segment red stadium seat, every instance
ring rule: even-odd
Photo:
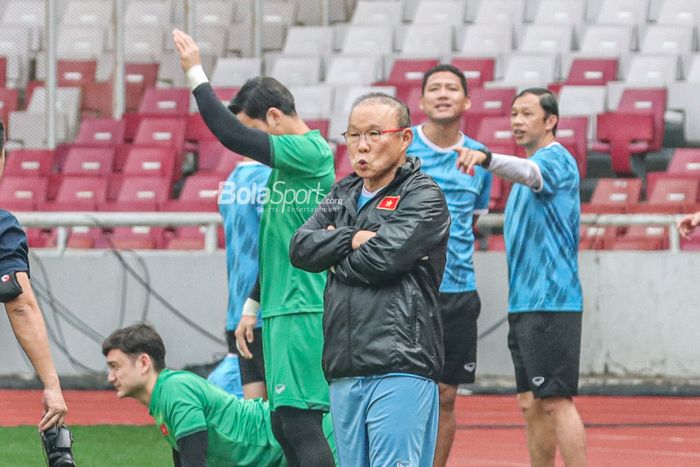
[[[134,176],[123,179],[117,195],[116,201],[112,202],[108,202],[100,206],[100,210],[109,211],[155,211],[158,205],[169,199],[171,188],[170,179],[158,177]]]
[[[667,105],[667,92],[666,88],[643,88],[639,89],[625,89],[623,93],[617,108],[618,111],[636,113],[653,116],[654,128],[653,137],[649,144],[649,151],[656,151],[662,148],[665,128],[664,119],[664,115]]]
[[[173,148],[163,147],[152,147],[132,146],[129,151],[126,161],[122,169],[124,175],[133,176],[141,176],[158,177],[173,180],[179,178],[180,174],[178,163],[182,162],[178,159]]]
[[[322,136],[327,139],[328,135],[330,122],[326,119],[319,119],[311,120],[305,120],[305,122],[311,130],[319,130]]]
[[[134,145],[151,146],[162,146],[174,148],[178,155],[182,153],[184,145],[184,138],[186,126],[186,118],[143,118],[140,122],[134,140]]]
[[[617,79],[618,59],[614,58],[577,58],[573,60],[565,82],[566,85],[606,85],[609,81],[613,81]]]
[[[654,226],[634,225],[629,228],[625,235],[617,237],[612,245],[612,249],[617,250],[659,250],[668,248],[668,228],[664,226]]]
[[[105,242],[104,246],[102,242],[98,242],[95,246],[105,247],[113,247],[119,250],[150,249],[162,248],[165,242],[164,235],[164,228],[160,227],[140,226],[132,226],[130,227],[117,227],[113,229],[112,233],[108,234],[110,240]]]
[[[147,88],[142,99],[138,112],[144,116],[157,117],[184,117],[189,114],[190,98],[190,90],[186,88]]]
[[[505,243],[503,235],[497,235],[493,234],[488,237],[487,242],[487,251],[505,251]]]
[[[155,62],[151,63],[145,62],[127,62],[125,65],[125,81],[128,83],[140,83],[144,90],[151,87],[155,87],[157,82],[159,69],[159,63]]]
[[[681,238],[680,246],[681,250],[686,251],[700,251],[700,232],[694,232],[688,240]]]
[[[489,82],[494,80],[495,66],[495,58],[460,58],[456,57],[452,59],[451,64],[462,70],[467,81],[467,90],[470,94],[474,89],[482,87],[484,82]]]
[[[335,168],[336,182],[355,172],[350,161],[347,151],[347,146],[343,144],[338,144],[335,155]]]
[[[569,116],[565,117],[560,117],[558,122],[556,138],[558,142],[565,146],[574,157],[576,159],[581,179],[585,178],[587,173],[587,140],[588,118],[584,116]]]
[[[56,248],[56,234],[55,230],[38,228],[25,228],[26,234],[27,234],[28,244],[30,248]]]
[[[582,204],[582,211],[592,213],[619,213],[632,212],[639,203],[642,185],[642,179],[600,179],[597,184],[592,196],[591,202]]]
[[[198,149],[198,171],[206,173],[214,173],[223,175],[224,180],[228,175],[244,157],[229,150],[216,139],[211,141],[205,141],[200,143]]]
[[[512,184],[512,183],[497,176],[494,176],[492,184],[489,202],[489,210],[492,211],[501,212],[504,210]]]
[[[113,88],[111,82],[89,82],[82,86],[81,113],[84,117],[98,117],[106,119],[112,117],[113,93]]]
[[[579,250],[594,250],[609,249],[614,242],[618,232],[617,227],[605,227],[593,225],[582,225],[580,229],[580,235]]]
[[[96,243],[103,239],[104,234],[101,228],[97,227],[75,226],[70,229],[68,233],[67,243],[66,244],[67,248],[80,249],[90,249],[94,247]]]
[[[674,150],[674,154],[668,167],[666,172],[670,175],[679,176],[688,176],[700,179],[700,148],[679,148]]]
[[[115,148],[103,147],[72,147],[68,152],[63,167],[63,175],[105,176],[111,174],[113,165]]]
[[[159,63],[143,63],[127,62],[125,66],[126,100],[126,112],[137,112],[141,104],[142,99],[146,89],[156,86],[159,68]]]
[[[75,144],[83,146],[102,146],[115,147],[124,143],[125,122],[121,120],[114,120],[110,118],[87,118],[82,120],[77,138]]]
[[[512,134],[510,117],[487,117],[482,120],[476,135],[475,139],[488,147],[489,151],[510,155],[522,155],[522,150],[516,144]]]
[[[58,86],[64,87],[77,86],[83,86],[89,83],[95,82],[96,70],[97,66],[95,60],[75,60],[59,59],[57,65],[57,76]]]
[[[654,135],[654,125],[652,115],[615,111],[597,115],[597,137],[599,141],[593,144],[593,150],[610,153],[613,170],[619,175],[632,175],[632,168],[630,160],[632,155],[649,152]]]
[[[7,130],[6,138],[11,137],[8,130],[9,128],[9,118],[10,112],[17,111],[19,99],[19,91],[16,89],[6,89],[0,86],[0,119],[5,124],[6,132]]]
[[[700,181],[694,179],[684,178],[664,177],[657,180],[654,186],[647,203],[640,204],[635,208],[635,212],[644,213],[682,213],[691,212],[695,209],[698,196],[698,187]]]
[[[52,172],[54,160],[54,152],[48,149],[15,149],[7,153],[4,174],[6,176],[43,177],[47,176]]]
[[[203,175],[195,174],[186,179],[182,190],[180,196],[177,200],[169,200],[162,203],[159,209],[162,211],[218,211],[218,204],[217,206],[219,185],[226,178],[218,175]]]
[[[468,111],[464,113],[462,124],[465,133],[473,138],[477,133],[482,120],[487,117],[502,117],[510,115],[511,103],[516,94],[516,88],[491,88],[487,89],[477,88],[469,90],[471,107]]]
[[[419,87],[421,86],[423,75],[427,70],[435,66],[440,62],[436,59],[396,59],[393,65],[387,81],[385,85],[392,85],[413,84]]]
[[[175,229],[175,235],[167,241],[166,248],[168,249],[185,250],[200,250],[204,248],[205,242],[206,227],[188,226]],[[222,225],[217,228],[218,248],[225,248],[225,236]]]
[[[47,196],[48,182],[47,178],[29,177],[17,177],[5,176],[0,181],[0,205],[3,209],[11,211],[31,211],[36,210],[37,205],[45,201]]]
[[[187,118],[187,124],[185,137],[186,141],[197,142],[217,140],[216,138],[206,125],[200,113],[192,113]]]
[[[411,119],[411,125],[417,125],[423,123],[427,117],[420,107],[420,102],[422,95],[422,90],[420,84],[410,83],[406,83],[401,85],[396,85],[396,97],[405,103],[409,108]]]
[[[96,211],[98,206],[106,201],[107,181],[106,177],[68,176],[60,178],[60,185],[54,201],[43,203],[38,206],[38,210],[55,211]]]

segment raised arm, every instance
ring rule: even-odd
[[[474,167],[479,165],[507,180],[526,185],[535,190],[537,190],[542,187],[543,181],[541,172],[537,164],[531,160],[510,155],[494,154],[478,150],[473,150],[466,148],[458,148],[454,149],[459,153],[458,166],[464,173],[473,173]]]
[[[216,95],[201,65],[201,60],[198,46],[193,39],[182,31],[173,30],[173,39],[180,58],[182,67],[186,74],[201,114],[206,125],[223,145],[232,151],[254,159],[268,166],[271,164],[271,148],[268,134],[262,131],[245,126],[224,106]]]

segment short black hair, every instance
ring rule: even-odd
[[[397,98],[393,96],[380,92],[371,92],[360,96],[353,103],[350,113],[351,114],[358,105],[370,102],[379,103],[391,106],[396,110],[397,118],[399,127],[403,128],[407,128],[411,126],[410,116],[410,112],[406,104]]]
[[[545,113],[545,119],[552,115],[559,117],[559,112],[557,99],[551,91],[545,88],[527,88],[518,93],[513,99],[511,105],[519,98],[527,94],[532,94],[539,97],[539,102]],[[553,135],[556,135],[558,123],[552,128]]]
[[[235,114],[243,112],[251,118],[265,121],[267,111],[271,108],[276,108],[286,115],[295,117],[296,113],[294,98],[290,91],[280,82],[274,78],[270,77],[263,77],[259,76],[248,80],[241,88],[231,101],[228,107],[231,112]]]
[[[119,350],[130,356],[135,357],[143,353],[148,354],[152,361],[154,369],[158,372],[162,371],[165,367],[165,347],[162,338],[151,325],[144,323],[139,323],[134,325],[116,330],[102,342],[102,353],[106,357],[109,352],[115,349]]]
[[[2,120],[0,120],[0,153],[3,151],[5,143],[5,129]]]
[[[423,76],[421,89],[421,93],[424,94],[426,85],[428,80],[431,75],[440,72],[448,72],[452,73],[458,77],[462,86],[465,95],[468,95],[468,90],[466,78],[463,72],[458,68],[453,65],[449,64],[438,64],[425,72]]]

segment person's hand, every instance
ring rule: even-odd
[[[43,392],[43,396],[42,400],[44,412],[43,416],[39,423],[38,427],[41,432],[55,425],[59,426],[63,425],[66,414],[68,409],[59,386],[56,388],[45,388]]]
[[[474,175],[474,167],[477,165],[481,165],[487,158],[486,154],[480,151],[468,149],[468,148],[462,147],[453,149],[458,153],[458,158],[457,167],[465,174]]]
[[[352,241],[352,246],[353,250],[360,248],[360,246],[368,241],[372,238],[376,236],[376,232],[369,231],[365,230],[360,230],[353,236]]]
[[[197,65],[201,65],[201,60],[199,48],[191,36],[175,28],[172,33],[175,46],[180,56],[180,60],[182,68],[186,72],[191,68]]]
[[[697,213],[687,215],[681,219],[677,223],[677,227],[680,235],[688,240],[695,229],[700,223],[700,212],[695,212]]]
[[[253,331],[257,322],[257,318],[252,316],[242,316],[235,332],[236,341],[236,345],[239,352],[240,356],[246,359],[250,359],[254,357],[248,348],[248,344],[254,342],[254,335]]]

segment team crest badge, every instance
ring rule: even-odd
[[[393,211],[397,208],[400,198],[400,196],[388,196],[383,198],[377,206],[378,209],[388,210]]]

